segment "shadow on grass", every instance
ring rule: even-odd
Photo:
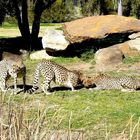
[[[71,91],[71,88],[63,86],[55,86],[57,87],[53,87],[48,91],[51,92],[53,92],[51,93],[58,91]],[[21,94],[19,93],[24,92],[23,87],[24,89],[23,85],[17,85],[17,88],[20,89],[22,89],[16,94]],[[30,85],[26,85],[25,88],[25,92],[26,92],[34,86]],[[83,85],[78,85],[80,86],[75,87],[75,90],[79,90],[83,88]],[[42,92],[44,92],[38,88],[37,87],[37,91],[34,93],[39,94]],[[14,89],[14,85],[13,85],[8,88],[13,89]]]
[[[90,52],[94,53],[100,49],[104,48],[117,44],[121,43],[130,39],[128,37],[130,33],[118,33],[116,34],[111,34],[106,37],[107,38],[99,39],[88,39],[80,43],[73,43],[68,46],[66,50],[62,51],[54,51],[50,49],[47,50],[47,52],[49,55],[56,56],[73,57],[75,56],[80,57],[84,54],[86,54]]]
[[[128,35],[131,33],[118,33],[116,34],[111,34],[106,37],[107,38],[99,39],[88,39],[80,43],[72,43],[68,46],[66,50],[62,51],[55,51],[50,49],[46,49],[46,51],[49,55],[54,56],[71,57],[75,57],[75,56],[80,58],[87,59],[87,57],[93,57],[93,54],[98,50],[102,48],[104,48],[129,40]],[[15,38],[1,38],[0,41],[0,53],[2,53],[4,51],[13,53],[18,54],[20,54],[20,51],[18,50],[22,49],[30,51],[32,50],[27,46],[27,42],[21,37],[17,37]],[[39,41],[32,41],[32,46],[34,49],[35,50],[39,50],[43,49],[41,41],[42,38],[41,37],[37,40]],[[31,44],[31,39],[30,42]]]
[[[66,91],[70,90],[71,92],[71,88],[63,86],[59,86],[55,87],[52,87],[51,90],[52,92],[59,91]],[[83,87],[84,86],[80,85],[74,88],[75,90],[79,90],[83,88]]]
[[[16,37],[14,38],[0,38],[0,52],[6,51],[9,52],[19,54],[19,50],[22,49],[26,50],[30,50],[30,48],[28,48],[28,45],[26,41],[21,37]],[[41,36],[36,43],[37,44],[33,47],[38,50],[42,49],[41,38],[42,40]]]

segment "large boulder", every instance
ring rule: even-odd
[[[128,38],[133,39],[140,38],[140,32],[136,32],[138,33],[134,33],[128,36],[130,37]]]
[[[45,50],[50,52],[59,51],[65,50],[69,44],[70,43],[66,40],[64,34],[63,36],[63,31],[50,29],[47,29],[45,32],[45,34],[42,39],[42,43],[43,47]]]
[[[98,50],[95,54],[96,68],[96,70],[101,71],[113,69],[118,65],[122,63],[123,58],[123,54],[121,50],[117,47],[108,47],[110,48],[106,48]]]
[[[123,52],[124,56],[128,56],[131,57],[135,56],[140,55],[140,32],[136,33],[134,33],[130,35],[129,36],[130,40],[127,41],[123,43],[117,44],[114,46],[119,47],[119,49]]]
[[[134,48],[133,48],[129,45],[129,41],[125,41],[127,42],[117,44],[109,47],[107,48],[115,47],[119,49],[121,49],[119,50],[123,53],[124,57],[131,57],[138,56],[140,54],[139,51]]]
[[[66,38],[72,43],[81,42],[90,39],[99,39],[104,38],[110,34],[121,33],[131,33],[140,31],[140,20],[137,19],[132,17],[128,17],[113,15],[107,15],[105,16],[95,16],[87,17],[73,21],[64,23],[64,33]]]
[[[128,41],[128,43],[130,47],[139,51],[140,51],[140,32],[136,33],[135,33],[129,36],[130,39],[132,39]]]

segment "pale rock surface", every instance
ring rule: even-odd
[[[130,39],[134,39],[140,37],[140,32],[136,32],[138,33],[134,33],[130,35],[129,36]]]
[[[109,47],[118,47],[121,51],[125,57],[132,57],[136,56],[140,54],[138,51],[138,49],[137,51],[134,47],[133,49],[129,44],[129,41],[126,41],[126,42],[118,44],[111,46]]]
[[[70,43],[66,40],[64,34],[63,36],[63,31],[60,30],[46,29],[45,34],[42,39],[42,44],[44,49],[48,50],[46,51],[52,51],[50,52],[57,51],[61,51],[66,49],[69,44]]]
[[[99,39],[104,38],[111,34],[122,33],[130,33],[139,32],[140,30],[140,20],[137,19],[133,17],[129,17],[114,15],[106,15],[104,16],[92,16],[79,19],[69,22],[64,23],[63,29],[64,31],[65,37],[72,43],[80,42],[91,39]]]
[[[30,54],[30,59],[32,60],[45,59],[51,59],[55,57],[49,56],[46,52],[46,50],[40,50],[42,51],[37,51]]]
[[[130,38],[129,42],[128,40],[127,43],[129,46],[129,47],[138,51],[140,51],[140,32],[136,32],[138,33],[134,33],[128,36],[128,38]]]
[[[136,50],[140,51],[140,37],[136,38],[132,40],[129,40],[128,45],[129,43],[130,48],[136,49]]]
[[[104,48],[99,50],[95,53],[95,57],[96,65],[95,67],[97,71],[103,71],[111,69],[113,69],[118,65],[122,63],[123,58],[123,54],[119,48],[115,47],[110,47],[108,48]]]

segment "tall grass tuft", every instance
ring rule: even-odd
[[[0,93],[0,97],[0,139],[5,140],[9,139],[10,140],[55,140],[65,138],[63,139],[76,140],[83,140],[83,132],[79,131],[75,131],[71,130],[71,126],[72,112],[70,113],[69,120],[69,129],[67,130],[59,130],[59,125],[60,125],[64,118],[64,117],[60,115],[61,109],[56,110],[53,114],[51,118],[51,123],[48,121],[50,121],[46,116],[46,114],[51,107],[46,107],[41,108],[40,104],[38,104],[37,111],[35,114],[32,114],[32,118],[29,114],[30,117],[26,117],[28,116],[27,111],[27,106],[24,106],[26,101],[24,97],[23,103],[15,104],[14,99],[14,95],[8,93],[9,97],[5,94]],[[33,108],[28,108],[31,113],[32,109]],[[51,129],[54,127],[54,123],[56,123],[54,129]],[[55,106],[50,106],[52,107],[51,108],[55,108]]]

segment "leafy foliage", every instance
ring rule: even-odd
[[[138,18],[140,18],[140,0],[134,0],[131,4],[132,6],[131,15],[134,15]]]
[[[105,15],[111,13],[114,9],[114,7],[115,3],[111,0],[105,1],[107,0],[87,0],[89,1],[84,1],[82,4],[82,11],[84,15],[103,15],[101,14]]]
[[[15,13],[15,10],[13,6],[13,1],[7,0],[0,0],[0,12],[1,10],[0,15],[0,24],[2,24],[2,22],[3,22],[6,15],[9,15],[13,17]]]
[[[71,0],[67,1],[68,2],[63,2],[63,0],[57,0],[50,8],[45,10],[42,15],[41,22],[63,22],[71,20],[73,15],[74,15],[74,6]]]
[[[42,6],[40,6],[40,9],[45,9],[41,17],[41,22],[63,22],[72,20],[83,16],[96,15],[116,14],[117,14],[117,0],[113,1],[115,0],[56,0],[56,2],[51,6],[46,9],[45,6],[48,2],[48,0],[44,0]],[[134,16],[138,18],[140,18],[140,0],[133,0],[133,2],[130,0],[124,0],[122,1],[123,11],[123,15],[126,16]],[[1,23],[3,21],[5,16],[8,15],[12,16],[12,18],[15,14],[15,11],[12,0],[0,0],[0,8],[1,12],[0,15],[0,19]],[[33,1],[29,0],[28,3],[28,15],[30,24],[33,20],[34,16],[35,5],[36,1],[35,0]],[[13,19],[9,20],[9,18],[7,18],[5,19],[10,21],[16,22]],[[23,2],[18,0],[17,0],[19,2]]]

